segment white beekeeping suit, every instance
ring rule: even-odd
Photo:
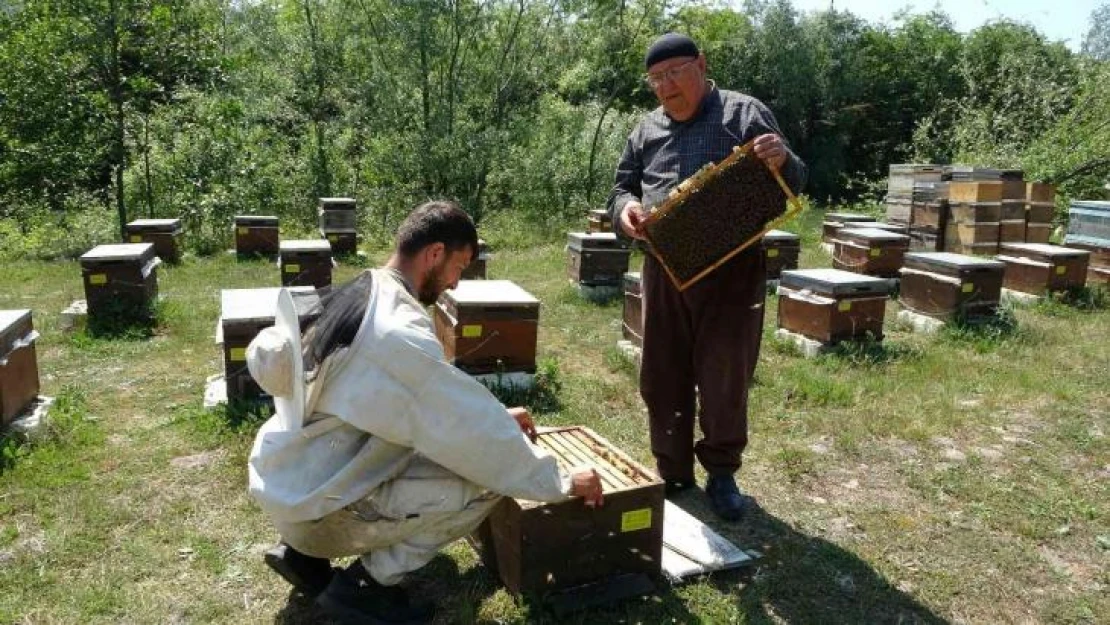
[[[263,331],[248,347],[248,367],[262,388],[275,396],[276,414],[259,430],[249,461],[250,492],[276,524],[284,540],[302,552],[319,557],[362,555],[367,570],[382,584],[396,583],[404,574],[425,565],[442,546],[472,531],[489,513],[500,495],[538,501],[559,501],[567,498],[571,480],[559,470],[553,457],[531,444],[504,408],[480,383],[446,362],[430,318],[395,271],[382,269],[372,271],[372,291],[363,320],[351,345],[330,355],[310,382],[305,382],[296,317],[288,291],[281,291],[276,325]]]

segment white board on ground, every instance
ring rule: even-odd
[[[662,564],[664,574],[673,581],[679,581],[691,576],[743,566],[753,560],[752,556],[729,541],[696,518],[669,501],[665,501]]]

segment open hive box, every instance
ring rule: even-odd
[[[622,336],[638,347],[643,347],[643,312],[641,272],[625,272],[623,276],[623,290],[624,294],[622,318]]]
[[[511,594],[541,594],[592,584],[602,584],[627,576],[648,577],[660,574],[663,543],[664,486],[660,479],[603,438],[586,427],[565,427],[540,433],[535,444],[551,453],[565,471],[585,464],[594,467],[600,475],[605,498],[604,505],[596,509],[586,507],[580,498],[549,504],[504,498],[473,538],[486,566],[495,571]]]
[[[772,169],[754,155],[750,143],[735,148],[731,155],[718,164],[709,165],[678,185],[665,202],[653,210],[643,223],[643,233],[652,252],[658,259],[677,288],[684,290],[754,243],[758,243],[764,234],[782,222],[800,212],[801,206],[777,170]]]

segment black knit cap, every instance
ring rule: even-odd
[[[685,35],[671,32],[661,36],[652,43],[647,52],[645,59],[645,67],[649,68],[655,64],[676,57],[695,57],[699,56],[699,50],[695,42],[689,37]]]

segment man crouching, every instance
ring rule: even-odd
[[[384,267],[364,272],[321,299],[319,316],[301,330],[288,291],[281,291],[276,325],[261,332],[248,348],[248,366],[253,377],[275,398],[275,414],[259,430],[249,461],[249,490],[277,527],[283,542],[266,554],[267,563],[334,618],[374,623],[425,623],[434,615],[431,604],[411,601],[399,584],[405,575],[426,565],[442,547],[474,531],[503,496],[550,503],[581,495],[588,507],[602,504],[601,482],[592,467],[562,473],[553,457],[528,442],[535,428],[526,409],[505,409],[482,384],[447,362],[426,309],[442,292],[457,285],[461,273],[478,253],[477,233],[468,215],[452,202],[428,202],[416,208],[399,228],[395,251]],[[360,556],[350,567],[333,572],[329,558]]]

